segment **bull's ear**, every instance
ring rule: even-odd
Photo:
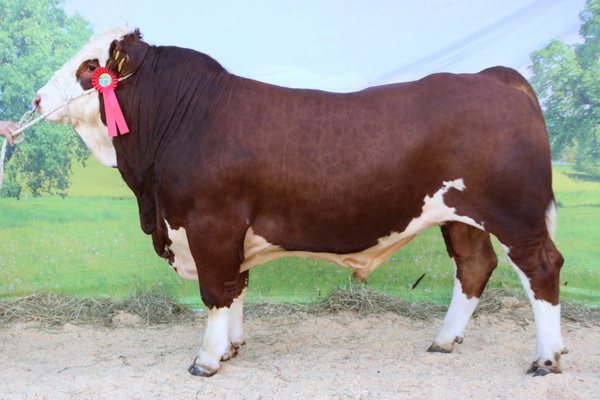
[[[143,42],[141,33],[136,29],[134,32],[125,36],[119,41],[116,40],[112,42],[109,51],[109,58],[107,61],[107,68],[113,73],[119,77],[122,77],[130,74],[136,71],[142,64],[148,50],[149,46],[147,43]]]

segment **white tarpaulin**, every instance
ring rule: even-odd
[[[213,1],[172,0],[165,2],[106,0],[99,2],[84,0],[67,0],[65,8],[70,12],[79,11],[100,32],[125,22],[140,29],[149,43],[190,47],[210,55],[235,74],[285,86],[318,88],[339,91],[347,91],[378,84],[416,79],[433,72],[475,72],[494,65],[510,66],[527,75],[530,52],[541,47],[553,39],[575,42],[580,24],[578,16],[585,4],[585,0],[428,0],[423,1],[357,0],[249,1],[245,0]]]

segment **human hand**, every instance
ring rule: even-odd
[[[0,121],[0,134],[5,136],[11,146],[14,146],[14,141],[13,137],[11,133],[19,129],[20,125],[12,121]]]

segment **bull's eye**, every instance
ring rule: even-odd
[[[96,70],[97,68],[97,67],[93,65],[89,65],[88,67],[88,71],[92,72]]]

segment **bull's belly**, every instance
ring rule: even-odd
[[[379,239],[376,245],[360,252],[348,254],[341,254],[322,252],[296,251],[289,251],[268,242],[262,237],[255,234],[252,228],[247,231],[244,243],[244,251],[245,259],[241,266],[241,272],[251,268],[280,258],[293,256],[314,258],[323,260],[337,264],[341,266],[351,268],[355,273],[355,277],[362,279],[366,278],[369,274],[384,262],[398,250],[417,235],[405,232],[401,233],[393,233],[388,236]]]
[[[462,178],[448,182],[443,182],[442,187],[432,196],[425,197],[421,215],[413,219],[402,232],[392,232],[387,236],[378,239],[377,244],[360,252],[348,254],[340,254],[323,252],[289,251],[275,244],[270,243],[263,237],[256,234],[251,225],[247,230],[244,242],[244,260],[240,268],[240,272],[279,258],[292,256],[307,257],[324,260],[353,269],[357,278],[365,278],[392,255],[421,232],[433,226],[439,225],[447,221],[459,221],[483,229],[482,224],[476,222],[470,217],[457,215],[454,208],[448,207],[443,200],[444,193],[453,188],[461,191],[465,188]],[[174,255],[172,266],[183,278],[191,280],[199,280],[194,260],[191,254],[185,228],[172,229],[167,221],[168,234],[172,243],[168,248]]]
[[[262,264],[284,257],[306,257],[324,260],[354,270],[355,278],[364,279],[398,250],[416,236],[416,234],[402,233],[393,233],[386,237],[379,239],[377,245],[360,252],[348,254],[340,254],[323,252],[291,251],[286,250],[279,246],[270,243],[259,235],[255,234],[251,226],[246,233],[244,244],[244,253],[245,259],[240,268],[241,272]],[[169,227],[168,231],[172,244],[168,247],[174,255],[172,266],[183,278],[198,281],[198,276],[195,263],[190,250],[185,228],[173,230]]]

